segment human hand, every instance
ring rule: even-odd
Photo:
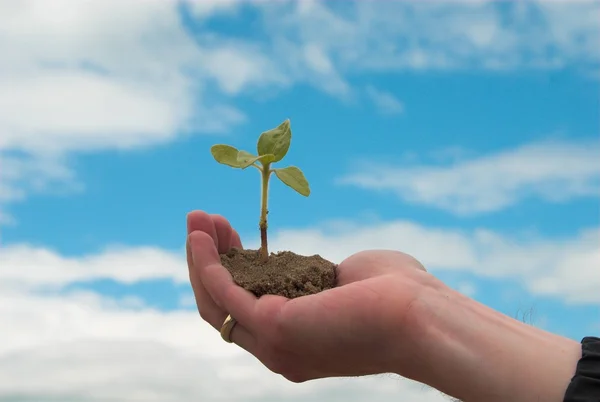
[[[338,287],[320,293],[290,300],[280,296],[268,295],[258,298],[234,283],[228,271],[221,265],[219,253],[225,253],[232,247],[243,247],[238,235],[224,217],[196,211],[189,214],[187,220],[187,258],[191,282],[200,314],[203,319],[219,331],[228,313],[238,321],[231,334],[232,341],[252,354],[271,370],[294,382],[300,382],[324,377],[355,376],[391,372],[397,373],[409,378],[418,379],[423,371],[417,321],[421,294],[429,289],[440,287],[441,283],[428,273],[420,263],[408,255],[393,251],[368,251],[357,253],[340,263],[337,271]]]

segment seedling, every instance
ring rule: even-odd
[[[272,168],[272,164],[281,161],[289,150],[292,135],[289,118],[277,127],[262,133],[258,139],[257,148],[258,155],[254,155],[246,151],[240,150],[228,145],[219,144],[211,147],[211,153],[217,162],[234,168],[245,169],[251,166],[259,170],[261,177],[261,211],[259,225],[261,239],[260,256],[262,261],[266,262],[269,256],[267,234],[268,194],[269,180],[273,172],[282,182],[304,196],[309,196],[310,192],[309,184],[301,170],[294,166],[290,166],[282,168]]]
[[[310,196],[309,185],[301,170],[294,166],[274,169],[272,165],[282,160],[288,152],[292,136],[289,119],[278,126],[261,134],[257,144],[257,155],[226,145],[213,145],[211,152],[216,161],[234,168],[245,169],[252,166],[261,173],[261,211],[259,223],[261,238],[261,246],[259,250],[245,250],[234,248],[220,255],[221,263],[230,273],[235,283],[258,297],[269,294],[292,298],[313,294],[336,287],[336,265],[318,255],[305,256],[297,254],[292,251],[281,251],[277,253],[269,254],[267,237],[268,193],[270,176],[272,172],[285,184],[304,196]],[[260,266],[260,269],[252,269]]]

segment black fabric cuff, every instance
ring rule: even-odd
[[[582,349],[582,356],[577,365],[575,374],[571,380],[566,392],[564,402],[600,402],[600,338],[594,337],[586,337],[581,341]]]

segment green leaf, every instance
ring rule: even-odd
[[[246,151],[240,150],[237,155],[237,159],[240,164],[242,169],[244,169],[251,165],[257,161],[261,161],[263,164],[270,160],[274,159],[274,155],[268,154],[260,156],[256,156]]]
[[[290,167],[274,169],[273,170],[278,178],[285,184],[292,188],[299,193],[305,196],[309,196],[310,192],[309,184],[304,175],[300,169],[294,166],[290,166]]]
[[[269,154],[260,156],[256,156],[246,151],[239,151],[235,148],[228,145],[218,144],[211,147],[211,152],[215,160],[220,163],[236,168],[244,169],[251,165],[257,161],[272,160],[275,155]]]
[[[236,148],[228,145],[219,144],[211,147],[211,153],[217,162],[223,164],[236,168],[242,168],[243,164],[238,160],[238,156],[239,152]]]
[[[286,155],[289,149],[292,135],[290,125],[290,120],[287,119],[277,127],[262,133],[258,140],[257,149],[259,156],[270,154],[274,155],[272,162],[278,162]]]
[[[237,160],[240,165],[241,168],[244,169],[251,165],[259,159],[260,157],[254,155],[246,151],[240,150],[237,155]]]

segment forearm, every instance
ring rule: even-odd
[[[413,307],[414,322],[418,338],[417,343],[424,360],[418,366],[413,378],[465,402],[527,402],[531,401],[562,402],[568,385],[575,372],[576,365],[581,355],[581,347],[579,343],[541,330],[501,314],[446,287],[438,289],[427,289]]]

